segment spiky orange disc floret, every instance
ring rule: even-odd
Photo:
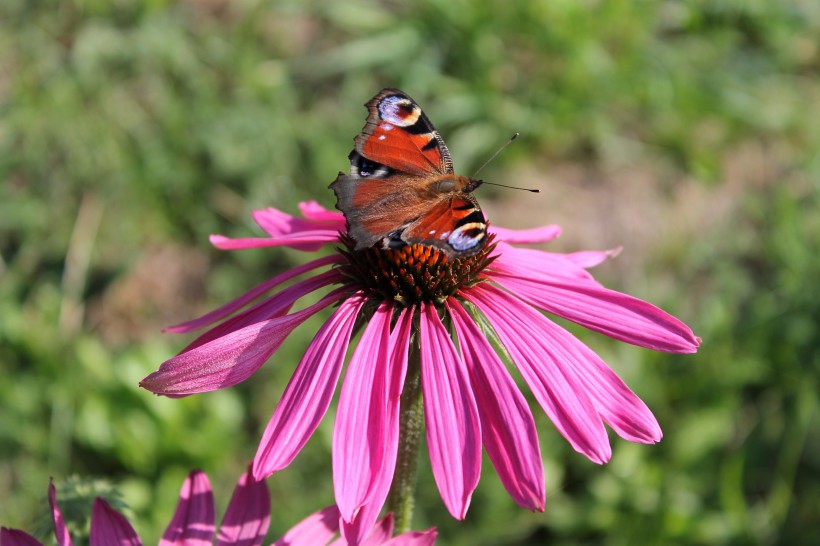
[[[416,244],[390,250],[373,247],[358,251],[354,250],[355,242],[342,234],[341,240],[347,249],[338,249],[347,259],[347,263],[338,267],[340,271],[353,282],[360,284],[401,305],[408,306],[423,302],[432,302],[439,305],[452,296],[461,288],[480,282],[478,274],[496,258],[490,255],[495,246],[490,235],[487,245],[478,253],[473,256],[450,260],[444,252],[431,246]]]

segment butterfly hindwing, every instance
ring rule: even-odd
[[[402,231],[400,238],[409,244],[425,244],[443,249],[449,252],[461,253],[468,255],[483,247],[486,242],[486,225],[484,217],[475,199],[470,194],[462,194],[440,199],[427,213]]]

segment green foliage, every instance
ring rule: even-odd
[[[637,446],[613,438],[613,461],[601,468],[574,454],[538,411],[549,492],[545,514],[528,514],[512,504],[488,462],[465,523],[446,518],[429,472],[421,476],[416,527],[439,526],[442,544],[812,544],[807,531],[820,525],[818,394],[820,379],[819,203],[820,11],[813,2],[616,0],[611,2],[430,0],[422,3],[186,0],[38,2],[11,0],[0,5],[0,410],[0,523],[28,529],[43,506],[49,477],[100,476],[119,485],[145,543],[157,539],[172,515],[179,486],[190,468],[201,467],[211,476],[221,511],[317,322],[302,327],[252,382],[221,392],[178,400],[159,398],[137,388],[138,381],[185,343],[157,331],[224,302],[305,257],[285,250],[215,253],[206,248],[208,233],[243,236],[256,233],[248,211],[270,205],[294,212],[299,199],[334,204],[326,186],[341,169],[364,118],[362,104],[383,86],[401,87],[421,102],[448,142],[460,172],[469,173],[512,131],[525,136],[495,163],[496,177],[523,164],[564,163],[607,173],[636,164],[652,171],[672,203],[680,180],[729,195],[730,213],[696,238],[668,238],[648,258],[645,278],[661,279],[639,294],[682,316],[705,341],[697,356],[675,357],[624,347],[578,330],[652,407],[668,436],[657,446]],[[295,464],[270,480],[274,501],[272,537],[331,500],[330,415]],[[737,149],[758,145],[769,169],[730,186]],[[633,276],[608,282],[615,287],[641,283]],[[533,224],[551,221],[548,203]]]

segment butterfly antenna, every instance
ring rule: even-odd
[[[517,139],[520,133],[516,132],[510,137],[508,141],[504,144],[488,159],[478,168],[472,176],[474,178],[493,160],[508,146]]]
[[[475,178],[482,169],[493,160],[508,146],[517,139],[520,133],[516,132],[510,137],[508,141],[504,144],[487,160],[481,166],[473,175],[472,178]],[[524,188],[506,185],[492,182],[482,181],[485,184],[493,185],[506,188],[527,191],[534,193],[540,193],[539,189]]]
[[[534,193],[540,193],[540,189],[526,188],[519,187],[507,185],[491,182],[486,181],[482,181],[483,184],[493,185],[506,188],[511,189],[526,191]]]

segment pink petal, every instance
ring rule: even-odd
[[[517,230],[497,227],[492,225],[489,228],[490,233],[494,233],[502,242],[525,244],[547,242],[555,239],[561,234],[561,230],[560,226],[554,225],[549,225],[531,229]]]
[[[222,389],[242,382],[258,370],[270,357],[293,330],[308,318],[322,309],[345,297],[344,289],[340,288],[330,293],[314,305],[292,314],[252,324],[179,355],[163,363],[158,370],[142,380],[140,386],[157,394],[180,396]]]
[[[338,255],[330,255],[288,270],[266,281],[227,304],[196,319],[164,329],[165,332],[182,333],[198,329],[222,319],[228,316],[278,285],[306,272],[329,264],[339,263],[342,258]]]
[[[655,350],[677,353],[695,353],[700,341],[683,322],[645,301],[590,283],[581,283],[568,280],[494,273],[492,279],[521,299],[537,307],[619,340]]]
[[[566,254],[564,256],[578,265],[586,269],[594,267],[602,263],[608,259],[618,256],[622,250],[620,246],[613,249],[602,251],[582,251]]]
[[[21,530],[2,527],[0,530],[0,546],[43,546],[41,542],[29,534]]]
[[[253,472],[254,478],[261,479],[288,465],[307,441],[323,417],[331,401],[349,343],[352,329],[359,311],[365,299],[358,293],[343,301],[341,305],[321,328],[309,346],[296,369],[265,431],[254,460]]]
[[[386,411],[385,448],[384,460],[378,473],[372,477],[375,484],[372,492],[351,521],[342,521],[342,535],[350,545],[358,543],[373,526],[381,511],[391,487],[397,458],[401,396],[406,374],[408,358],[408,350],[412,329],[413,307],[402,309],[390,337],[389,361],[387,369],[390,373]]]
[[[382,303],[368,323],[350,360],[340,394],[333,435],[333,477],[336,503],[344,520],[351,521],[377,485],[376,480],[382,473],[386,448],[385,444],[389,436],[387,420],[387,404],[390,375],[388,367],[390,327],[392,304]]]
[[[292,528],[283,536],[272,545],[275,546],[321,546],[327,544],[336,534],[338,530],[339,512],[337,506],[331,506],[309,516]]]
[[[56,489],[52,481],[50,481],[48,497],[49,495],[49,504],[51,509],[54,533],[58,546],[71,546],[72,542],[68,530],[57,501],[56,494]]]
[[[115,510],[105,501],[99,497],[94,500],[92,511],[89,546],[141,546],[141,542],[133,528],[124,516]]]
[[[300,211],[305,218],[321,224],[327,225],[339,231],[345,228],[346,221],[342,213],[337,211],[331,211],[321,206],[315,201],[299,202],[299,207]]]
[[[432,546],[435,542],[437,536],[437,532],[435,528],[424,531],[414,531],[405,533],[395,537],[384,543],[384,546]]]
[[[548,280],[552,278],[571,279],[599,284],[585,268],[571,259],[565,254],[552,253],[533,249],[518,248],[510,245],[499,243],[498,248],[498,256],[487,271],[485,275],[492,278],[495,273],[502,273],[521,276],[525,278],[544,278]]]
[[[215,339],[222,337],[247,326],[287,314],[295,302],[303,296],[330,284],[339,282],[345,278],[337,270],[331,270],[299,282],[258,303],[252,307],[232,317],[201,335],[186,347],[180,354],[191,350]]]
[[[265,209],[255,210],[252,214],[257,224],[273,238],[292,235],[297,235],[306,232],[327,231],[337,236],[339,230],[329,226],[329,222],[318,222],[308,218],[300,219],[286,213],[273,208],[267,208]]]
[[[477,306],[488,319],[541,406],[561,433],[575,449],[597,463],[606,462],[612,456],[606,432],[600,417],[581,384],[566,369],[566,360],[573,357],[559,340],[553,339],[533,327],[537,322],[538,312],[498,289],[483,283],[461,293],[466,299]]]
[[[422,304],[421,326],[420,331],[421,349],[422,387],[427,439],[433,473],[444,503],[453,517],[457,519],[464,518],[479,478],[481,459],[481,438],[479,417],[466,369],[462,364],[451,339],[442,325],[434,305]]]
[[[469,371],[481,422],[482,441],[504,486],[515,501],[525,509],[543,511],[545,502],[544,473],[537,434],[533,417],[525,400],[506,368],[473,320],[455,300],[451,299],[447,306],[458,337],[464,361]]]
[[[534,329],[546,332],[548,338],[557,340],[573,357],[564,360],[564,370],[570,373],[583,387],[602,419],[622,437],[630,441],[642,443],[654,443],[662,439],[662,432],[653,414],[646,405],[615,373],[600,357],[571,334],[539,313],[532,314]]]
[[[230,238],[217,234],[211,235],[209,239],[212,245],[222,250],[241,250],[271,247],[284,246],[303,251],[317,251],[325,244],[338,242],[338,231],[322,229],[321,230],[305,231],[273,238]]]
[[[392,514],[389,514],[383,518],[375,525],[371,529],[365,540],[361,542],[361,546],[382,546],[385,542],[389,540],[392,534],[394,525]],[[359,543],[352,543],[348,541],[349,546],[354,546]]]
[[[206,475],[201,470],[194,470],[188,475],[181,488],[178,504],[174,515],[160,541],[160,546],[172,546],[176,545],[185,546],[211,546],[215,527],[214,499],[210,483]]]
[[[234,491],[227,509],[218,534],[217,546],[259,546],[268,530],[271,510],[270,494],[265,480],[256,481],[251,477],[250,470],[241,476]]]

